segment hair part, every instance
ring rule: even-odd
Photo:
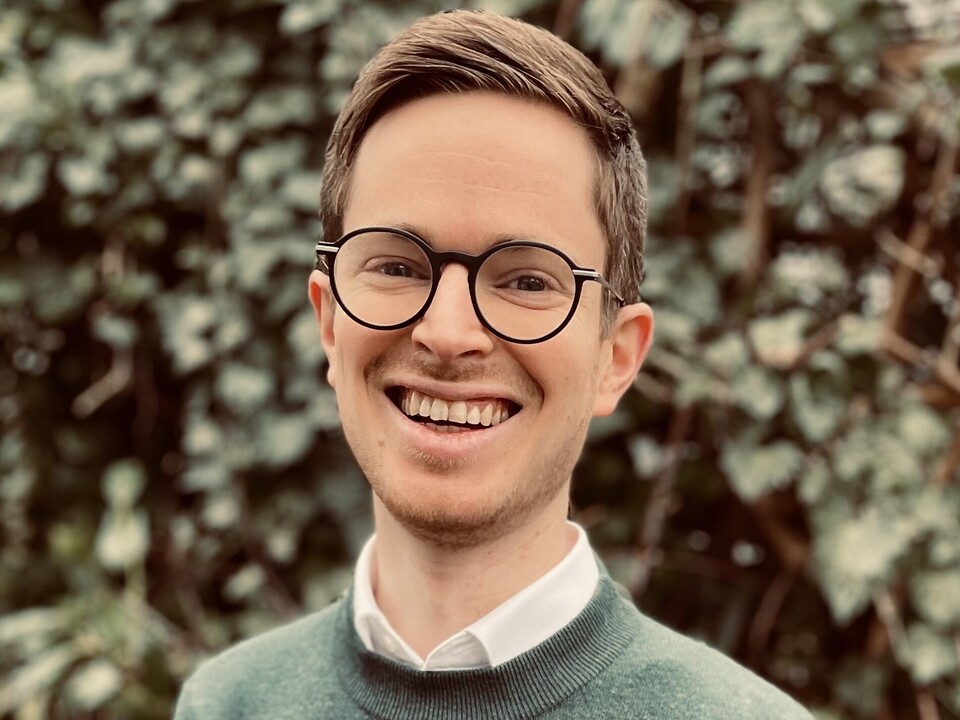
[[[512,19],[479,11],[451,11],[421,19],[382,48],[362,70],[335,125],[327,146],[320,203],[324,242],[335,242],[341,235],[352,170],[366,132],[380,117],[406,102],[436,94],[493,91],[517,98],[543,102],[557,109],[586,131],[598,157],[595,199],[597,218],[607,238],[605,277],[629,303],[638,300],[643,274],[643,250],[646,231],[647,201],[646,165],[628,114],[608,86],[600,71],[579,51],[546,30]],[[605,332],[615,316],[616,303],[609,302],[603,315]]]

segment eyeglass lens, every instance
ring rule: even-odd
[[[477,273],[475,295],[482,319],[499,334],[518,340],[534,340],[548,335],[561,326],[569,314],[576,295],[576,279],[568,263],[558,254],[543,248],[523,246],[505,246],[487,257]],[[388,232],[374,231],[353,236],[341,246],[334,264],[334,280],[340,301],[351,314],[371,325],[386,327],[403,324],[418,314],[429,298],[433,283],[431,263],[423,249],[409,238]]]

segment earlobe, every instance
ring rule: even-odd
[[[604,364],[601,368],[597,395],[594,407],[594,416],[604,416],[612,413],[620,399],[634,381],[652,344],[654,327],[653,313],[650,307],[644,303],[637,303],[626,306],[620,310],[608,337],[605,341],[607,348]]]
[[[333,303],[333,299],[328,276],[317,269],[310,274],[308,286],[308,295],[316,317],[320,333],[320,339],[328,360],[327,378],[331,387],[335,387],[335,341]]]

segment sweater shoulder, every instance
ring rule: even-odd
[[[327,666],[332,662],[331,651],[335,629],[343,599],[324,609],[239,643],[202,663],[185,683],[178,700],[175,720],[261,717],[257,709],[261,705],[270,712],[263,717],[303,717],[301,710],[310,706],[321,691],[320,685],[336,676]],[[272,704],[283,697],[282,707]]]
[[[622,717],[638,717],[645,720],[677,720],[695,717],[705,720],[812,720],[812,715],[784,692],[713,648],[670,629],[639,612],[630,600],[621,598],[636,629],[635,637],[609,671],[600,685],[607,697],[620,695],[625,701]],[[637,716],[636,708],[643,708]]]

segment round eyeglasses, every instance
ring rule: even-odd
[[[424,240],[411,232],[390,227],[370,227],[351,231],[334,243],[319,242],[316,247],[318,267],[328,272],[334,297],[347,315],[359,324],[373,329],[394,330],[408,326],[424,316],[437,291],[442,268],[446,263],[457,263],[466,268],[473,307],[481,323],[496,336],[513,343],[530,344],[551,339],[565,327],[575,313],[584,281],[596,281],[611,293],[620,308],[627,303],[597,271],[577,266],[556,248],[538,242],[512,241],[498,244],[477,255],[453,251],[437,252]]]

